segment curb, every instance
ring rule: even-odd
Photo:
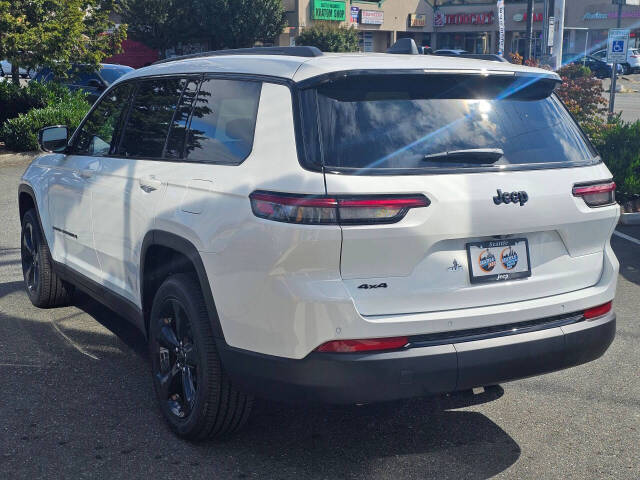
[[[619,224],[626,225],[640,225],[640,213],[622,213],[619,220]]]

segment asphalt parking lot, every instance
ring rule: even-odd
[[[48,310],[34,309],[23,292],[16,199],[18,182],[27,160],[0,161],[0,442],[0,479],[69,478],[96,478],[335,479],[516,478],[520,479],[595,478],[640,479],[640,245],[615,235],[612,242],[621,263],[617,299],[618,328],[615,342],[600,360],[570,370],[506,384],[485,394],[434,398],[356,407],[294,406],[259,401],[247,429],[229,440],[194,444],[176,439],[165,426],[155,404],[143,338],[118,315],[81,296],[73,307]],[[640,227],[620,228],[620,232],[640,240]]]

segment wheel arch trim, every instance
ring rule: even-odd
[[[144,237],[141,248],[139,272],[140,278],[140,297],[141,305],[144,305],[145,278],[144,271],[147,253],[150,247],[159,246],[171,249],[183,255],[190,261],[194,268],[204,298],[214,335],[216,338],[224,340],[224,336],[218,314],[207,273],[199,252],[192,242],[176,234],[162,230],[150,230]],[[142,312],[146,316],[149,312]]]

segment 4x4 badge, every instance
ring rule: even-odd
[[[357,287],[360,289],[370,289],[383,288],[387,288],[387,284],[385,283],[381,283],[379,284],[362,284]]]
[[[497,195],[493,197],[493,200],[496,205],[500,205],[502,203],[506,204],[513,203],[515,204],[518,203],[522,206],[528,201],[529,197],[526,191],[515,191],[510,193],[508,192],[502,192],[501,189],[497,189]]]

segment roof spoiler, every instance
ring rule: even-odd
[[[165,63],[187,59],[215,57],[218,56],[241,55],[277,55],[303,57],[318,57],[323,55],[322,51],[313,46],[295,46],[291,47],[260,47],[233,49],[220,50],[204,52],[180,56],[173,57],[156,61],[152,65]]]
[[[390,54],[406,54],[415,55],[424,54],[424,47],[417,47],[415,41],[411,38],[401,38],[394,43],[386,52]]]

